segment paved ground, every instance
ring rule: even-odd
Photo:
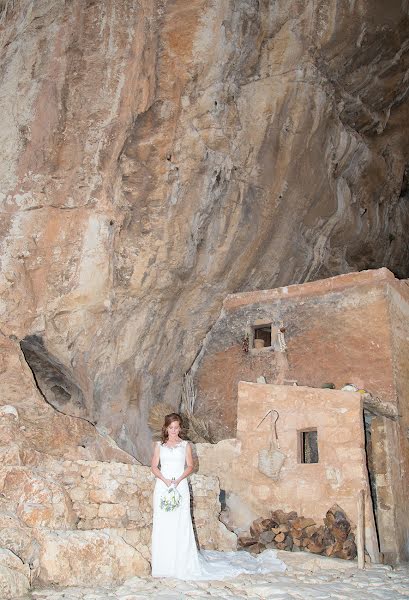
[[[34,590],[26,599],[35,600],[180,600],[186,599],[203,600],[215,599],[226,600],[240,599],[255,600],[303,600],[307,599],[324,600],[398,600],[409,599],[409,565],[393,569],[383,565],[369,567],[360,572],[353,563],[309,556],[304,559],[305,554],[280,553],[280,559],[286,558],[288,569],[286,573],[254,576],[243,575],[230,580],[219,582],[185,582],[173,580],[159,580],[148,577],[142,578],[136,577],[115,588],[67,588],[61,589],[51,588]]]

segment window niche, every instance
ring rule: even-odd
[[[286,351],[287,346],[284,337],[285,327],[276,325],[272,321],[262,320],[255,320],[252,324],[247,326],[245,335],[247,352],[256,353],[265,351],[268,352],[273,351],[282,352]]]
[[[270,322],[269,324],[265,324],[257,326],[254,326],[253,331],[253,347],[255,348],[272,347],[272,326]]]
[[[299,458],[299,462],[303,464],[315,464],[319,462],[318,441],[317,429],[313,428],[309,428],[298,432]]]

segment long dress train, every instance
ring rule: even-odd
[[[236,576],[242,573],[267,573],[273,571],[285,571],[285,563],[276,558],[276,553],[272,550],[264,552],[256,558],[245,552],[226,552],[206,551],[198,552],[193,530],[190,509],[190,493],[186,477],[180,483],[177,488],[181,496],[181,503],[179,507],[172,511],[167,512],[160,507],[161,496],[167,491],[167,487],[160,479],[156,479],[153,501],[152,562],[152,576],[157,577],[169,577],[186,580],[200,580],[223,579]],[[160,470],[167,479],[178,478],[185,469],[185,460],[187,441],[182,441],[177,446],[170,448],[158,442],[160,449]]]

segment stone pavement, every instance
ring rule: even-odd
[[[288,569],[286,573],[274,573],[267,575],[243,575],[226,581],[198,582],[187,582],[172,580],[159,580],[148,577],[135,577],[127,581],[123,585],[111,588],[82,588],[84,587],[38,589],[31,592],[24,600],[37,600],[181,600],[185,599],[204,600],[214,599],[225,600],[245,599],[250,600],[303,600],[307,599],[322,600],[396,600],[409,599],[409,565],[393,568],[381,565],[369,566],[363,571],[358,570],[355,563],[319,557],[309,557],[304,553],[279,553],[279,558],[287,558]]]

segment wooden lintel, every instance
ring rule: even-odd
[[[390,402],[382,400],[378,397],[374,397],[372,394],[368,393],[363,394],[363,403],[364,409],[366,409],[373,414],[386,417],[396,421],[399,417],[396,405]]]

